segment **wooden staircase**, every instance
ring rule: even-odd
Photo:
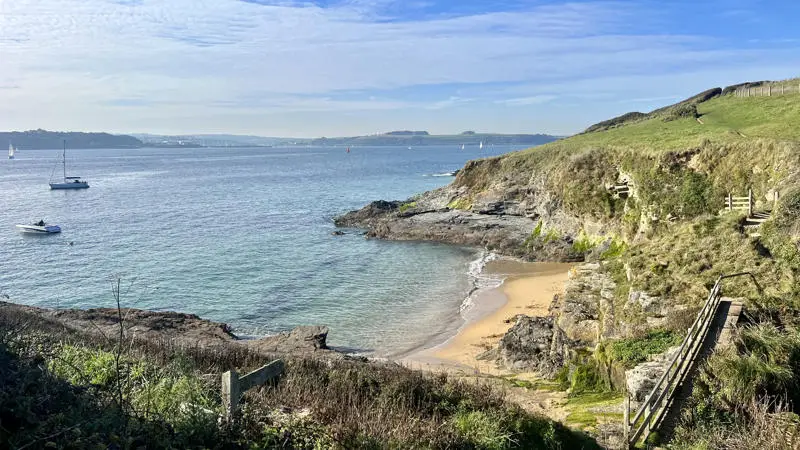
[[[750,237],[760,237],[760,226],[770,218],[772,211],[768,209],[757,211],[755,209],[755,201],[752,190],[750,189],[747,196],[743,196],[739,197],[728,194],[725,199],[725,207],[728,211],[739,210],[747,211],[747,217],[743,225],[743,229]],[[777,190],[774,195],[773,203],[777,203],[778,199]]]
[[[689,330],[677,353],[665,368],[665,372],[655,384],[645,400],[634,411],[630,410],[630,396],[626,395],[623,427],[627,444],[631,449],[642,440],[646,439],[651,432],[658,431],[667,442],[679,421],[682,408],[690,396],[693,388],[693,379],[698,369],[716,346],[730,345],[733,328],[738,320],[742,310],[741,303],[722,298],[722,281],[731,277],[750,276],[760,293],[761,289],[751,272],[732,274],[720,276],[711,290],[709,296]]]
[[[771,211],[766,210],[764,211],[752,212],[746,219],[743,226],[744,230],[752,237],[760,237],[761,235],[759,231],[762,224],[768,220],[771,216]]]

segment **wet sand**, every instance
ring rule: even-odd
[[[466,322],[454,337],[440,345],[408,356],[402,361],[412,366],[424,369],[475,372],[494,374],[505,373],[495,367],[493,362],[479,361],[476,356],[495,346],[503,335],[513,324],[513,318],[518,314],[537,316],[546,316],[555,294],[560,292],[567,277],[572,264],[540,263],[525,263],[507,260],[491,261],[485,269],[486,273],[506,277],[504,283],[499,287],[481,292],[475,296],[474,305],[465,315]]]

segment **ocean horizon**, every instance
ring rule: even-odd
[[[395,242],[365,239],[360,230],[344,230],[344,235],[334,236],[333,217],[378,199],[401,200],[453,181],[447,174],[461,168],[466,161],[517,150],[508,146],[461,150],[459,146],[406,147],[353,147],[348,154],[343,147],[184,149],[77,150],[67,151],[67,175],[81,175],[91,184],[90,190],[50,191],[47,178],[59,165],[60,150],[23,151],[0,165],[0,188],[5,193],[0,200],[0,244],[4,250],[0,294],[18,303],[55,308],[113,307],[112,280],[122,280],[122,306],[160,311],[174,310],[229,324],[239,336],[250,337],[269,335],[301,325],[329,325],[329,345],[357,353],[387,357],[440,342],[454,334],[463,322],[459,311],[472,290],[487,284],[480,276],[482,250],[427,242]],[[61,235],[27,237],[15,231],[15,225],[41,220],[62,226]]]

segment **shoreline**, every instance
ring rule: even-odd
[[[533,263],[504,259],[498,259],[488,262],[485,268],[487,275],[498,277],[500,284],[476,294],[471,308],[461,314],[464,322],[455,335],[435,346],[411,352],[396,360],[401,363],[429,370],[460,371],[498,375],[507,372],[496,367],[493,361],[482,361],[477,359],[478,355],[495,346],[506,332],[514,325],[512,318],[518,314],[537,316],[547,316],[555,294],[561,292],[564,283],[568,278],[569,270],[575,265],[570,263]]]

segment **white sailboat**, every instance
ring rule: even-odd
[[[484,146],[483,141],[481,141],[479,146],[479,150],[480,149],[482,150]]]
[[[8,159],[14,159],[16,150],[13,146],[11,142],[9,142],[9,148]]]
[[[461,146],[461,150],[464,150],[465,149],[465,145],[463,143]]]
[[[65,156],[66,146],[66,142],[65,140],[62,155],[63,182],[52,182],[52,173],[49,185],[51,189],[81,189],[88,188],[89,186],[88,182],[82,180],[81,177],[73,176],[68,177],[66,174],[66,160]]]

